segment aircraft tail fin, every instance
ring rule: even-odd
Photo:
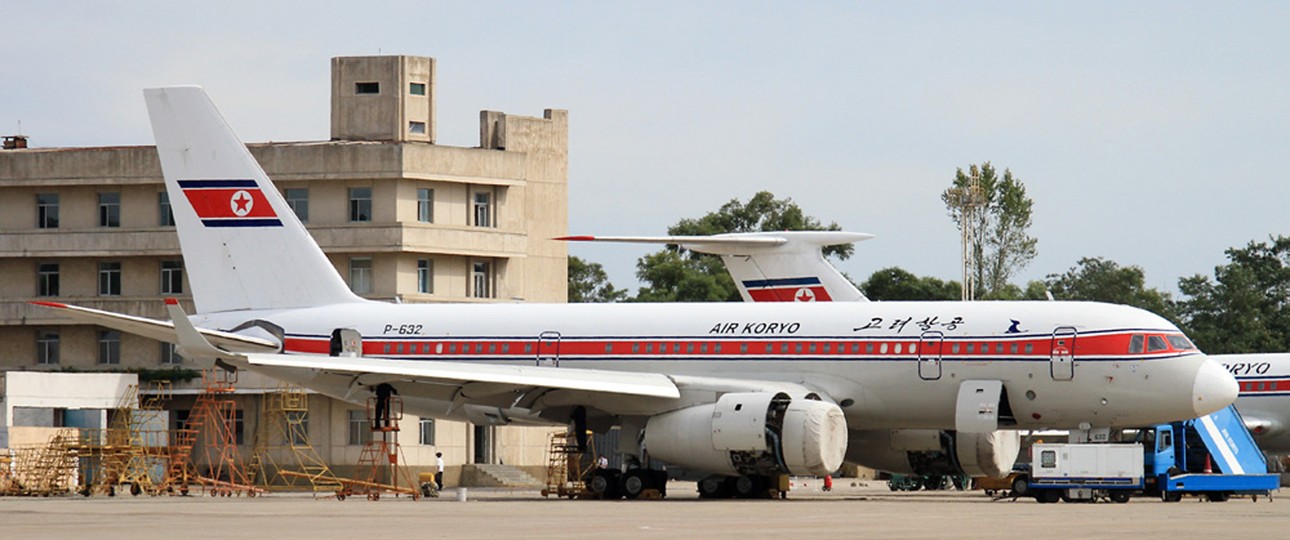
[[[559,240],[665,244],[674,244],[698,252],[720,255],[744,300],[752,302],[805,301],[868,301],[866,297],[822,255],[823,246],[851,243],[872,238],[870,234],[839,231],[781,231],[775,232],[736,233],[702,236],[622,237],[594,236],[570,236]]]
[[[248,150],[199,86],[145,89],[144,93],[197,312],[212,312],[247,309],[292,308],[360,301],[349,289]]]

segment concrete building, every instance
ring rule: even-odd
[[[435,59],[407,56],[332,58],[331,140],[249,144],[252,152],[353,290],[369,299],[408,302],[563,302],[566,298],[566,248],[550,238],[567,234],[567,111],[548,109],[540,118],[481,111],[479,147],[472,148],[435,145]],[[49,300],[165,320],[163,297],[191,298],[155,148],[148,146],[76,148],[27,148],[26,140],[0,152],[0,303],[0,369],[104,371],[183,368],[184,363],[167,344],[93,326],[71,323],[27,302]],[[442,451],[450,464],[501,462],[538,468],[543,465],[548,429],[475,427],[454,422],[426,422],[410,417],[403,424],[403,442],[414,466],[432,465],[434,451]],[[319,397],[311,406],[310,435],[325,458],[339,465],[352,464],[360,451],[353,435],[361,408]],[[244,376],[239,386],[249,423],[258,407],[254,394],[277,385],[273,380]]]

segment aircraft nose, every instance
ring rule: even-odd
[[[1193,387],[1192,404],[1197,417],[1207,415],[1222,409],[1233,403],[1237,398],[1239,391],[1239,385],[1233,376],[1220,364],[1212,360],[1206,360],[1201,366],[1197,372]]]

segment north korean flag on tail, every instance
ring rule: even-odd
[[[282,227],[281,221],[255,181],[250,179],[223,179],[219,180],[182,180],[178,182],[185,195],[205,227]]]
[[[748,280],[742,282],[754,302],[804,302],[831,301],[831,297],[823,286],[820,279],[815,277],[804,277],[800,278],[790,278],[759,280]]]

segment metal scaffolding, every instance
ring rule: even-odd
[[[344,486],[311,444],[308,434],[308,395],[302,387],[283,384],[273,392],[264,394],[261,409],[261,413],[255,433],[253,454],[247,469],[247,475],[256,485],[269,490],[296,490],[309,489],[316,493],[326,492],[337,493],[343,490]]]

